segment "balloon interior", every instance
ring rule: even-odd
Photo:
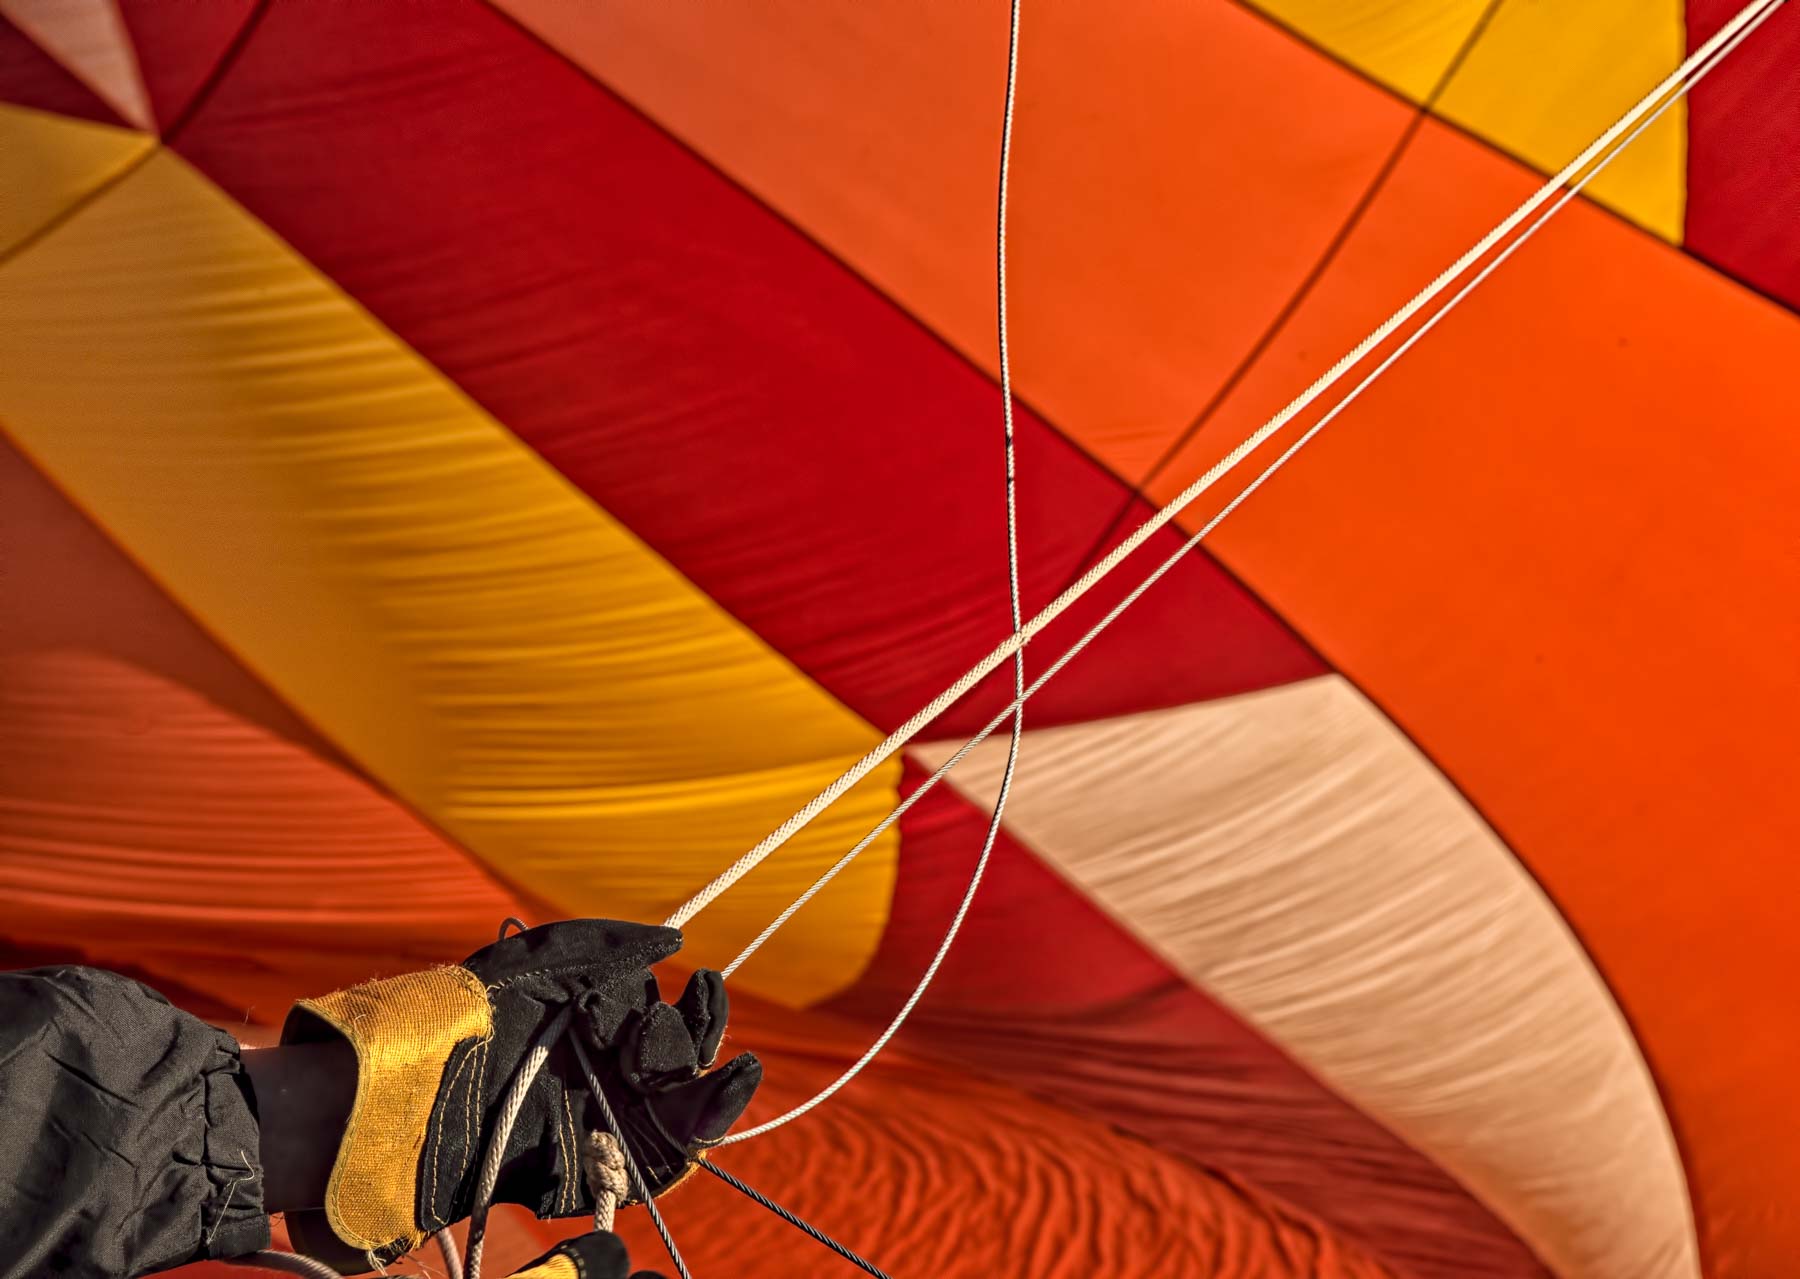
[[[505,918],[663,920],[1012,635],[995,296],[996,198],[1010,44],[1006,4],[293,3],[288,0],[0,0],[0,941],[8,967],[71,961],[124,970],[250,1043],[270,1043],[295,997],[463,956]],[[1800,614],[1800,6],[1774,4],[1758,28],[1661,111],[1550,221],[1188,554],[1181,546],[1332,405],[1310,405],[1023,646],[1030,683],[1167,559],[1168,572],[1024,704],[1017,765],[980,888],[917,1011],[854,1081],[796,1121],[717,1153],[717,1162],[897,1275],[1309,1279],[1762,1279],[1800,1260],[1800,1016],[1795,1012]],[[1189,4],[1023,5],[1005,226],[1019,603],[1028,620],[1288,403],[1738,15],[1741,0],[1196,0]],[[916,989],[968,887],[1009,757],[1010,657],[692,919],[663,989],[728,962],[899,804],[913,802],[731,976],[733,1050],[754,1049],[767,1074],[742,1128],[785,1114],[847,1071]],[[696,1276],[855,1272],[716,1179],[696,1177],[661,1206]],[[490,1274],[587,1225],[495,1211]],[[619,1210],[635,1258],[658,1256],[641,1209]],[[926,780],[997,716],[1000,726],[922,795]]]

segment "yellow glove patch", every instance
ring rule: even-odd
[[[400,1240],[413,1247],[424,1238],[417,1222],[417,1180],[421,1154],[448,1057],[459,1041],[492,1037],[492,1010],[483,981],[463,967],[441,967],[368,983],[296,1004],[283,1035],[284,1043],[322,1039],[323,1031],[312,1018],[337,1031],[354,1049],[359,1064],[355,1100],[327,1187],[325,1209],[333,1232],[350,1245],[369,1251]]]

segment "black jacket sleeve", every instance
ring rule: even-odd
[[[229,1035],[172,1007],[162,996],[127,978],[91,968],[59,967],[0,974],[0,1279],[63,1275],[75,1279],[122,1279],[206,1258],[238,1255],[268,1246],[254,1101],[236,1043]]]

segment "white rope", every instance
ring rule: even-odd
[[[1004,430],[1009,594],[1013,632],[1019,633],[1022,615],[1017,533],[1014,422],[1008,331],[1006,227],[1020,13],[1019,0],[1013,0],[1000,162],[996,245],[998,336]],[[997,835],[1014,774],[1022,733],[1022,710],[1025,698],[1023,651],[1013,653],[1015,698],[1000,718],[1013,717],[1012,737],[988,830],[957,917],[958,922],[980,884]],[[794,915],[910,808],[916,796],[902,803],[779,914],[720,971],[727,980]],[[955,924],[923,980],[927,984],[954,936]]]
[[[433,1233],[433,1237],[445,1267],[445,1279],[464,1279],[461,1259],[454,1237],[448,1228],[441,1228]]]
[[[1661,103],[1551,205],[1349,391],[1339,402],[1284,450],[1238,494],[1061,655],[1034,682],[961,747],[789,907],[725,971],[728,975],[781,925],[1000,726],[1026,700],[1035,695],[1098,636],[1357,398],[1403,355],[1576,196],[1622,152],[1771,15],[1785,0],[1776,0],[1700,63],[1691,77]],[[760,1136],[805,1114],[841,1089],[884,1049],[922,997],[962,923],[971,897],[967,893],[930,966],[898,1014],[870,1047],[850,1068],[814,1097],[771,1120],[723,1139],[719,1144],[730,1144]]]
[[[573,1008],[568,1006],[558,1013],[533,1042],[517,1070],[506,1094],[481,1166],[470,1215],[464,1270],[467,1279],[479,1279],[485,1242],[486,1224],[492,1198],[511,1133],[533,1083],[547,1061],[553,1042],[570,1024]]]
[[[1619,120],[1470,249],[1291,402],[1153,516],[1035,616],[756,845],[731,864],[665,920],[669,927],[682,927],[813,820],[817,815],[916,737],[922,729],[1044,629],[1144,543],[1337,382],[1432,301],[1653,110],[1751,24],[1758,23],[1787,0],[1753,0]]]
[[[543,1028],[524,1057],[505,1096],[481,1166],[469,1221],[469,1234],[464,1270],[467,1279],[479,1279],[485,1243],[486,1223],[498,1177],[513,1128],[537,1076],[541,1073],[555,1040],[569,1028],[573,1007],[565,1007]],[[578,1033],[569,1037],[589,1084],[590,1091],[621,1154],[624,1166],[666,1247],[680,1279],[692,1279],[630,1150],[622,1131],[606,1097],[598,1075]],[[573,1167],[565,1172],[569,1177],[585,1174]],[[573,1155],[578,1166],[581,1160],[578,1152]],[[595,1220],[600,1220],[598,1199]]]
[[[721,1139],[719,1145],[735,1144],[770,1131],[817,1107],[856,1077],[887,1045],[923,997],[953,945],[985,875],[1013,781],[1022,735],[1023,707],[1027,698],[1022,647],[1013,653],[1015,697],[1007,710],[1012,719],[1009,749],[980,853],[954,915],[924,973],[888,1026],[853,1065],[806,1102],[771,1121]],[[1012,388],[1007,330],[1006,238],[1008,186],[1015,94],[1021,0],[1011,0],[1009,51],[1001,150],[996,249],[998,293],[998,331],[1004,430],[1009,582],[1011,617],[1015,636],[1020,632],[1022,617],[1016,522],[1016,477]],[[911,796],[811,887],[726,967],[723,975],[728,977],[796,911],[911,806]]]
[[[594,1199],[593,1228],[597,1231],[612,1232],[617,1206],[630,1196],[630,1183],[626,1167],[624,1147],[610,1132],[590,1131],[581,1152],[581,1167],[586,1184]]]
[[[269,1270],[303,1276],[309,1279],[341,1279],[338,1270],[306,1255],[275,1249],[264,1249],[237,1257],[221,1259],[228,1265]]]

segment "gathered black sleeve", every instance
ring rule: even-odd
[[[79,966],[0,973],[0,1279],[63,1275],[77,1279],[123,1279],[207,1258],[238,1255],[268,1246],[254,1101],[236,1043],[229,1035],[172,1007],[160,994],[119,975]]]

